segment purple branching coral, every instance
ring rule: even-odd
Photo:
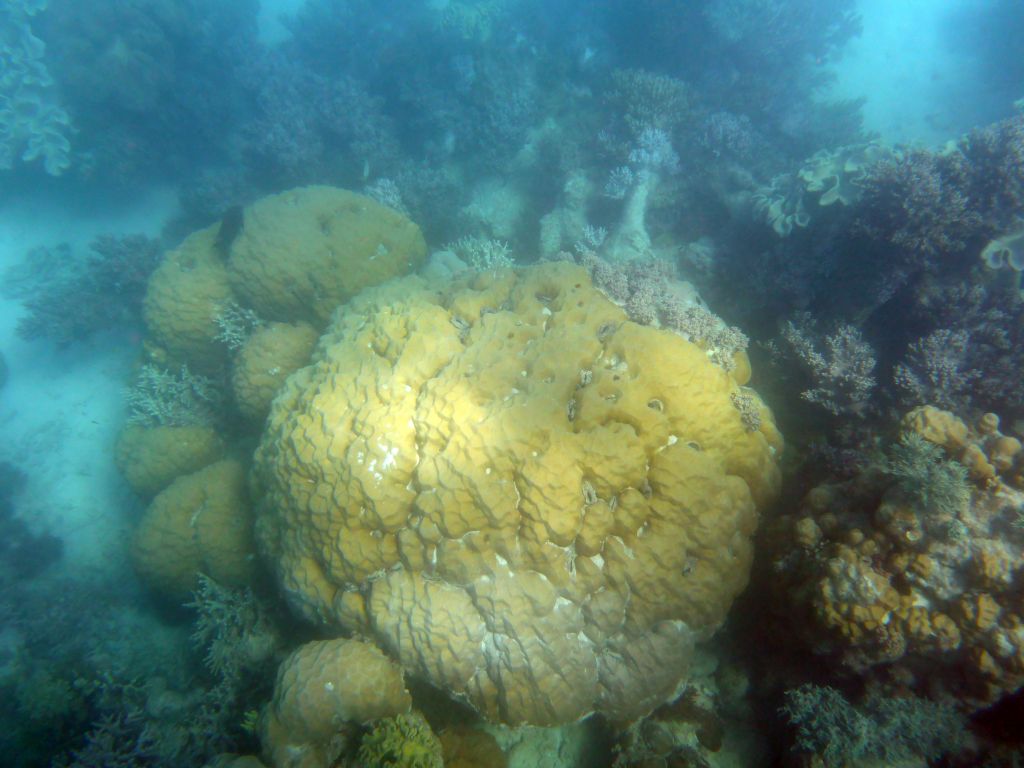
[[[981,371],[970,367],[968,360],[969,334],[963,330],[939,329],[911,344],[905,360],[896,366],[894,373],[895,384],[903,391],[908,402],[914,405],[928,404],[959,411],[970,405],[975,384],[983,376]]]
[[[809,314],[802,314],[794,321],[789,321],[783,327],[781,335],[795,358],[803,367],[812,385],[801,393],[802,399],[820,406],[835,416],[843,415],[864,416],[867,412],[870,399],[876,383],[874,372],[877,363],[873,348],[863,339],[859,330],[848,324],[841,325],[832,333],[817,339],[814,323]],[[824,345],[824,351],[819,351],[819,345]]]
[[[1001,228],[1009,225],[1012,218],[1024,211],[1024,115],[1018,115],[1012,118],[972,131],[958,143],[959,150],[971,164],[969,196],[973,203],[991,219],[993,224]]]
[[[984,230],[984,220],[967,195],[967,169],[964,157],[958,153],[942,155],[922,150],[911,150],[900,156],[882,160],[871,167],[861,182],[863,192],[857,225],[859,230],[873,239],[895,247],[904,261],[917,268],[938,267],[938,262],[958,254]]]
[[[367,164],[376,173],[393,164],[399,152],[393,125],[383,114],[381,100],[371,96],[362,84],[350,77],[327,78],[282,55],[273,55],[253,63],[247,85],[254,90],[259,116],[243,130],[244,151],[256,168],[269,169],[274,177],[288,183],[305,183],[338,175],[339,165],[353,175]]]
[[[141,323],[141,306],[149,277],[159,262],[161,251],[159,242],[141,235],[120,236],[100,235],[90,245],[90,252],[83,258],[76,258],[69,248],[35,249],[28,253],[22,263],[12,268],[4,276],[5,295],[22,299],[28,313],[19,320],[17,332],[24,339],[48,338],[62,346],[88,337],[97,332],[135,326]]]
[[[1013,287],[985,286],[961,282],[932,288],[919,296],[915,314],[933,330],[909,345],[905,357],[895,368],[895,378],[903,396],[904,405],[935,404],[959,412],[973,406],[1007,415],[1020,413],[1024,405],[1024,395],[1019,384],[1024,371],[1024,302]]]
[[[673,263],[659,259],[646,259],[620,263],[606,261],[590,251],[583,251],[577,258],[580,264],[588,269],[596,286],[613,301],[623,307],[633,322],[672,330],[705,349],[710,359],[725,370],[732,370],[735,365],[735,355],[747,348],[749,339],[740,330],[727,324],[703,305],[690,286],[679,279]]]
[[[870,238],[897,250],[899,259],[908,267],[934,270],[941,264],[955,264],[963,252],[978,250],[988,240],[1007,229],[1024,208],[1024,116],[1018,116],[970,133],[954,145],[941,152],[912,149],[873,164],[861,181],[862,200],[858,213],[857,228]]]
[[[754,130],[750,120],[746,115],[738,115],[725,111],[720,111],[712,114],[705,119],[701,127],[698,144],[716,156],[725,156],[740,159],[749,158],[755,143]]]

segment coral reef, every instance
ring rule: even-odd
[[[866,466],[849,481],[821,485],[809,491],[798,511],[772,521],[766,534],[777,589],[795,612],[786,621],[807,646],[840,662],[847,675],[867,676],[880,691],[912,690],[936,700],[949,701],[963,712],[987,705],[1019,687],[1024,677],[1024,640],[1018,599],[1021,571],[1015,567],[1023,542],[1012,521],[1024,498],[1020,492],[1021,442],[999,432],[999,418],[989,413],[970,427],[951,413],[928,406],[911,411],[903,420],[903,436],[887,460]]]
[[[843,46],[858,30],[854,0],[613,0],[603,2],[308,0],[284,21],[280,39],[258,37],[256,0],[221,4],[190,0],[15,0],[0,9],[0,167],[22,188],[103,207],[153,182],[178,181],[182,215],[163,232],[170,251],[145,238],[98,238],[87,255],[62,247],[38,250],[6,275],[6,294],[24,300],[21,337],[70,344],[100,330],[146,331],[114,459],[145,512],[126,521],[137,577],[91,590],[58,576],[59,541],[7,504],[0,518],[0,753],[34,765],[342,767],[348,765],[555,765],[560,761],[625,766],[890,763],[997,764],[1022,738],[997,727],[1019,719],[1024,649],[1024,388],[1024,117],[1010,117],[936,149],[885,145],[860,131],[859,104],[822,99]],[[776,416],[795,444],[782,469]],[[971,58],[994,60],[989,39]]]
[[[410,713],[380,720],[372,725],[369,733],[362,737],[356,758],[356,765],[368,768],[443,768],[442,745],[420,713]]]
[[[821,150],[808,159],[798,174],[807,192],[816,193],[818,206],[829,206],[838,203],[845,206],[853,205],[860,200],[862,183],[871,167],[882,160],[893,156],[892,150],[877,143],[841,147],[836,150]]]
[[[640,259],[622,263],[605,260],[589,249],[581,248],[574,260],[587,269],[595,285],[611,300],[625,309],[630,319],[637,323],[673,331],[705,350],[710,360],[732,374],[737,383],[744,385],[749,381],[749,361],[746,356],[747,338],[739,329],[730,326],[707,309],[693,285],[679,278],[678,272],[671,262],[660,259]]]
[[[1024,225],[1020,228],[996,238],[989,242],[981,252],[981,259],[989,269],[998,269],[1006,267],[1016,272],[1024,271]]]
[[[268,671],[266,667],[272,663],[284,644],[280,633],[268,614],[267,608],[248,587],[233,590],[223,586],[204,574],[200,574],[193,601],[185,606],[195,609],[197,615],[192,640],[196,647],[204,652],[204,664],[220,683],[236,689],[252,689],[253,678]]]
[[[147,428],[166,427],[212,426],[218,422],[221,401],[219,392],[210,379],[192,373],[184,364],[176,374],[149,364],[140,367],[133,385],[125,392],[125,400],[128,407],[128,423]]]
[[[811,223],[811,218],[804,204],[805,183],[785,174],[780,174],[773,178],[770,185],[761,188],[750,197],[754,215],[772,228],[779,237],[787,237],[797,228],[805,228]]]
[[[712,635],[745,582],[757,509],[779,488],[775,454],[782,444],[766,408],[758,431],[750,431],[729,397],[738,385],[698,347],[671,333],[633,324],[592,286],[584,269],[558,262],[520,271],[481,272],[436,286],[409,278],[360,295],[339,312],[319,345],[313,364],[292,376],[275,400],[255,461],[259,539],[294,607],[309,620],[371,636],[409,671],[469,700],[490,719],[510,723],[565,723],[594,710],[627,721],[671,697],[686,674],[689,644]]]
[[[650,199],[664,177],[679,172],[679,158],[672,146],[668,133],[660,128],[647,126],[637,136],[628,154],[628,165],[616,169],[606,189],[608,196],[625,198],[621,217],[603,249],[611,261],[626,261],[641,258],[650,258],[653,254],[652,241],[647,229],[645,218]]]
[[[946,754],[960,750],[967,738],[964,720],[950,704],[932,702],[914,697],[896,698],[870,697],[859,706],[854,706],[835,689],[807,684],[787,692],[783,713],[797,727],[797,747],[801,752],[818,755],[825,767],[833,768],[875,760],[890,765],[920,759],[934,761]]]
[[[190,0],[175,4],[161,0],[138,0],[128,4],[112,0],[96,0],[86,7],[73,0],[49,0],[47,11],[39,15],[38,34],[47,43],[47,65],[59,87],[64,105],[74,118],[76,155],[75,166],[82,177],[115,185],[129,184],[199,165],[218,153],[223,156],[235,133],[225,129],[239,120],[244,97],[237,73],[247,61],[246,53],[257,49],[255,9],[251,2],[215,6]]]
[[[781,337],[787,346],[787,351],[804,370],[809,386],[801,391],[801,396],[805,401],[822,407],[834,416],[845,415],[864,416],[873,390],[877,383],[873,372],[876,365],[876,357],[871,347],[863,338],[859,330],[849,325],[843,325],[821,338],[810,315],[803,314],[783,325]],[[823,345],[824,352],[818,348]]]
[[[143,315],[147,331],[148,354],[153,361],[172,368],[185,365],[195,372],[205,375],[220,372],[224,367],[226,351],[217,319],[226,307],[237,302],[230,285],[226,266],[216,247],[219,225],[214,225],[190,235],[178,248],[168,252],[149,280],[143,304]]]

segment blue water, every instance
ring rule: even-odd
[[[303,765],[401,765],[400,737],[374,757],[381,724],[338,705],[362,672],[321,661],[288,678],[307,642],[357,637],[404,676],[432,764],[537,766],[1018,765],[1024,760],[1024,388],[1024,5],[1014,0],[136,0],[7,0],[0,9],[0,544],[0,765],[153,766]],[[453,291],[565,268],[587,270],[610,317],[592,339],[560,295],[453,301]],[[401,365],[343,408],[314,396],[410,343],[408,355],[466,355],[466,389],[444,390],[449,360],[419,384]],[[515,312],[503,356],[472,358],[478,343]],[[627,322],[655,328],[664,346],[615,347]],[[369,597],[405,574],[427,591],[405,601]],[[705,369],[659,384],[687,343]],[[434,327],[400,317],[429,301],[450,317]],[[689,497],[671,496],[661,464],[687,479]],[[426,417],[439,391],[447,392],[446,429]],[[421,275],[376,294],[355,294],[411,272]],[[211,508],[225,517],[214,535],[198,522]],[[543,340],[560,348],[548,363],[533,360]],[[332,439],[332,448],[304,454],[302,440]],[[384,487],[410,465],[395,503]],[[512,403],[525,409],[507,423],[492,415]]]

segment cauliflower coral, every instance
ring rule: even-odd
[[[596,710],[623,722],[640,716],[674,696],[687,673],[693,643],[712,636],[748,579],[758,509],[778,492],[780,439],[769,411],[746,389],[762,416],[756,431],[748,430],[732,400],[741,387],[697,346],[670,332],[637,325],[593,286],[585,270],[565,262],[479,273],[440,286],[412,276],[365,292],[337,311],[309,366],[293,374],[275,399],[253,466],[258,505],[257,537],[293,605],[310,620],[372,639],[407,670],[466,700],[492,721],[548,725],[570,722]]]

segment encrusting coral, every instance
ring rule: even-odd
[[[713,635],[748,578],[758,509],[778,491],[780,438],[768,409],[758,402],[760,425],[752,431],[730,399],[740,386],[699,347],[670,332],[637,325],[593,287],[585,269],[564,262],[523,269],[486,271],[436,285],[411,277],[363,293],[340,310],[318,346],[313,364],[293,374],[275,399],[254,463],[259,541],[295,609],[327,627],[359,631],[393,655],[406,670],[471,703],[493,722],[559,724],[599,711],[618,721],[634,719],[674,696],[687,673],[691,644]]]
[[[1020,601],[1022,571],[1019,567],[1024,544],[1018,519],[1024,500],[1021,490],[1024,464],[1020,440],[1001,433],[996,414],[984,414],[972,427],[950,412],[924,405],[903,418],[901,438],[888,460],[867,468],[845,483],[820,485],[809,492],[797,514],[781,516],[768,527],[765,538],[775,572],[772,585],[790,612],[786,619],[817,652],[832,654],[860,673],[872,669],[901,685],[920,686],[933,696],[950,695],[966,708],[985,706],[1024,683],[1024,608]],[[930,670],[929,680],[918,679],[921,668]]]

